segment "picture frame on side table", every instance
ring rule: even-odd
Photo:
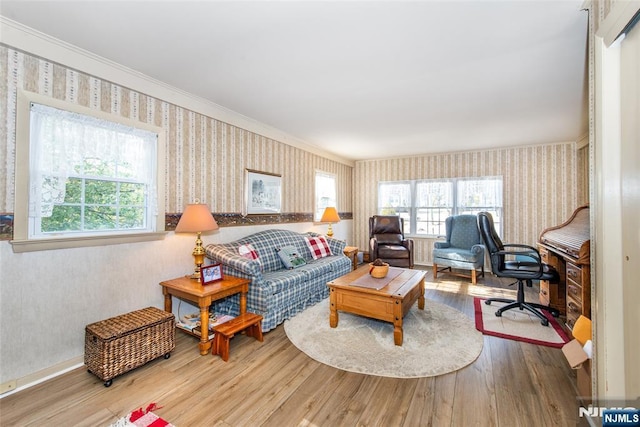
[[[201,276],[200,281],[202,285],[205,285],[219,281],[223,279],[222,264],[214,264],[210,265],[201,267],[200,272]]]
[[[244,215],[277,214],[281,214],[281,200],[282,196],[281,185],[281,175],[253,170],[251,169],[245,169],[245,196]]]

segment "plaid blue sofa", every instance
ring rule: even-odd
[[[259,232],[233,242],[218,244],[210,244],[205,247],[207,257],[214,263],[221,263],[224,274],[251,279],[247,301],[247,311],[263,315],[262,331],[266,332],[310,306],[328,297],[328,282],[351,271],[351,260],[342,253],[346,243],[340,240],[326,237],[333,255],[314,260],[305,240],[306,235],[314,237],[320,235],[312,232],[300,233],[287,230],[272,229]],[[300,255],[304,257],[307,264],[291,270],[286,270],[276,250],[285,246],[294,246]],[[235,315],[239,314],[239,296],[235,295],[214,303],[213,308],[216,313]],[[250,243],[258,254],[259,261],[246,258],[239,254],[238,247]]]

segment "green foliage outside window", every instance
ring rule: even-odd
[[[48,217],[42,217],[41,224],[42,233],[72,231],[140,229],[145,227],[145,184],[126,181],[126,176],[122,176],[122,172],[130,168],[124,167],[119,167],[111,162],[105,162],[98,159],[86,159],[83,165],[76,168],[77,176],[69,177],[66,182],[64,202],[54,205],[52,215]]]
[[[501,229],[502,196],[503,192],[501,177],[471,177],[428,180],[411,180],[378,182],[378,213],[382,215],[397,215],[405,219],[405,234],[436,236],[444,235],[446,231],[445,221],[450,215],[469,214],[474,215],[481,211],[488,211],[494,213],[494,219],[497,230]]]
[[[393,207],[384,207],[380,209],[380,215],[397,215],[397,212],[395,208]]]

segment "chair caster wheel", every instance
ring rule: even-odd
[[[164,359],[169,359],[171,355],[169,354],[171,353],[168,353],[164,355]]]
[[[497,317],[501,317],[502,313],[503,312],[499,310],[495,312],[495,316]]]
[[[541,323],[544,326],[548,326],[549,323],[548,320],[544,319],[546,320],[542,320]]]
[[[110,387],[112,384],[112,380],[107,380],[109,381],[105,381],[104,384],[105,387]]]
[[[491,305],[491,301],[489,300],[485,300],[485,304],[487,305]]]

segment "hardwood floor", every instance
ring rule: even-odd
[[[199,356],[196,338],[177,332],[177,346],[169,360],[161,358],[115,379],[111,387],[105,388],[95,376],[80,368],[41,384],[0,399],[0,426],[107,426],[128,413],[153,402],[161,406],[155,413],[177,426],[503,426],[574,426],[579,424],[574,372],[568,367],[561,350],[485,336],[483,352],[474,363],[456,372],[432,378],[400,379],[362,375],[338,370],[312,360],[290,343],[282,325],[265,334],[263,343],[242,335],[232,339],[229,361],[225,363],[217,356]],[[434,283],[428,272],[425,297],[453,306],[473,319],[473,296],[514,294],[514,289],[489,274],[475,286],[449,276],[442,276]],[[537,299],[534,291],[528,290],[527,300]]]

